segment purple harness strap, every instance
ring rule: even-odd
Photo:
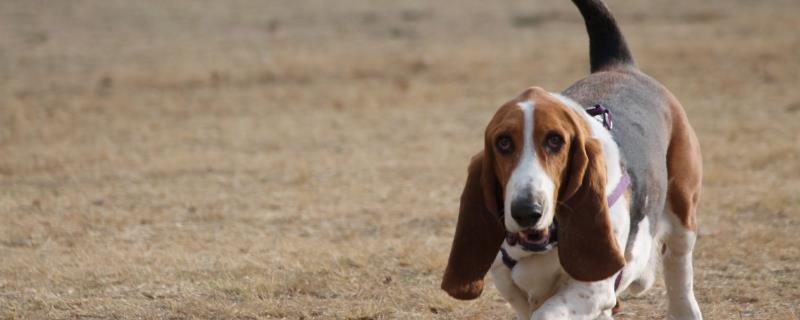
[[[607,200],[608,206],[609,208],[613,206],[623,194],[631,182],[630,177],[625,171],[620,180],[610,195],[608,195]]]
[[[592,117],[598,116],[602,116],[602,123],[605,128],[609,130],[613,129],[613,122],[612,122],[610,110],[600,104],[596,104],[596,105],[592,107],[584,110]]]

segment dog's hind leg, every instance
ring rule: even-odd
[[[680,225],[673,224],[669,232],[664,240],[665,249],[662,262],[663,263],[665,283],[667,291],[668,303],[667,319],[681,320],[686,319],[703,319],[693,291],[693,276],[692,253],[696,238],[695,232]],[[665,218],[672,218],[675,217],[668,212]]]
[[[673,108],[673,130],[668,153],[668,170],[669,180],[666,211],[661,218],[665,220],[663,225],[666,229],[663,238],[665,248],[663,259],[664,275],[668,298],[668,319],[703,319],[693,291],[693,277],[692,254],[696,239],[696,222],[695,217],[700,195],[702,175],[702,161],[700,157],[699,144],[692,129],[690,128],[680,105],[674,99]]]

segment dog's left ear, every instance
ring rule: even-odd
[[[570,160],[565,186],[561,191],[556,217],[558,224],[558,252],[561,265],[572,278],[581,281],[598,281],[610,277],[625,265],[625,259],[613,234],[605,192],[606,182],[606,169],[599,141],[579,133],[574,139],[570,151]]]

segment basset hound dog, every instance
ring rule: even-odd
[[[696,237],[695,215],[701,190],[702,168],[699,144],[682,106],[669,90],[637,68],[615,20],[601,0],[573,0],[584,18],[589,37],[591,74],[560,93],[552,93],[536,87],[530,88],[498,109],[486,128],[484,149],[472,158],[461,198],[459,214],[452,247],[441,287],[454,298],[475,299],[482,293],[485,274],[491,272],[496,287],[521,319],[611,319],[618,306],[618,296],[624,293],[639,294],[654,285],[657,264],[662,263],[668,299],[667,319],[702,319],[693,291],[692,253]]]

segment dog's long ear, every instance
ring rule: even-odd
[[[498,200],[499,186],[490,162],[482,152],[472,158],[469,168],[468,177],[462,194],[457,225],[448,263],[442,281],[441,288],[454,298],[465,300],[477,298],[483,291],[483,279],[494,261],[504,238],[505,232],[498,214]]]
[[[573,141],[570,152],[570,160],[566,184],[560,193],[559,205],[556,215],[558,226],[558,251],[560,262],[567,273],[573,278],[580,281],[598,281],[610,277],[625,265],[625,259],[619,248],[613,233],[605,194],[606,178],[606,170],[601,148],[598,141],[579,133]]]

